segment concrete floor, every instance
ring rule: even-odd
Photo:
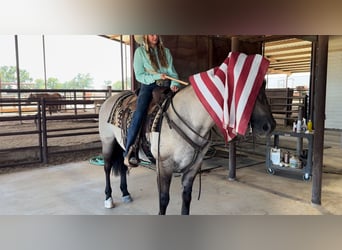
[[[104,193],[104,176],[103,167],[90,164],[87,160],[50,167],[45,167],[0,175],[0,215],[130,215],[157,215],[158,209],[156,174],[154,170],[144,167],[132,169],[128,178],[128,187],[134,201],[128,204],[121,203],[119,187],[119,178],[112,177],[113,197],[116,207],[112,209],[105,209],[103,205]],[[318,215],[327,214],[342,215],[342,161],[340,156],[342,152],[341,145],[337,143],[334,147],[325,148],[322,200],[321,206],[311,204],[312,181],[305,182],[300,175],[290,175],[286,172],[270,175],[266,173],[264,162],[246,167],[237,167],[237,181],[227,181],[228,170],[224,167],[215,168],[202,172],[202,186],[200,200],[196,200],[199,193],[199,178],[196,179],[193,190],[193,200],[191,206],[191,215]],[[180,176],[174,176],[171,187],[171,200],[167,211],[169,215],[180,215],[181,203],[181,193]],[[213,158],[204,162],[204,167],[227,166],[229,160]]]

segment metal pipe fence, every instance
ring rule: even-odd
[[[28,100],[28,98],[16,99],[12,97],[4,97],[4,91],[0,100],[0,167],[6,167],[36,163],[48,163],[51,155],[55,153],[49,143],[55,138],[75,138],[79,136],[85,136],[98,134],[98,127],[97,123],[99,106],[113,93],[109,90],[37,90],[33,93],[53,92],[63,93],[64,98],[57,100],[51,100],[46,98],[42,98],[34,100]],[[20,141],[23,136],[29,137],[33,138],[34,145],[18,146],[14,147],[5,141]],[[69,146],[64,152],[75,152],[84,148],[75,146],[71,148]],[[48,108],[52,106],[58,106],[62,108],[59,111],[50,113]],[[58,127],[59,121],[60,122],[72,123],[72,126]],[[22,126],[26,129],[21,129],[11,130],[12,126]],[[21,93],[32,93],[34,90],[21,90]],[[93,123],[84,125],[84,121]],[[6,92],[14,93],[13,89]],[[50,125],[57,125],[57,128]],[[24,159],[19,159],[21,155]],[[57,153],[63,153],[61,150]],[[32,153],[33,156],[27,155]],[[65,93],[69,93],[69,97]]]

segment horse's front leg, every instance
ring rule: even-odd
[[[159,171],[157,171],[157,180],[159,195],[159,215],[164,215],[166,214],[166,210],[169,203],[170,197],[170,193],[169,195],[170,190],[170,186],[172,177],[172,171],[166,171],[160,167],[159,166]]]
[[[182,205],[181,214],[184,215],[189,215],[190,211],[190,206],[192,198],[192,192],[193,184],[196,174],[197,170],[196,172],[192,171],[193,172],[187,172],[183,174],[182,181],[183,190],[182,193]]]
[[[52,106],[50,104],[48,107],[49,114],[52,115],[53,109],[52,111]]]

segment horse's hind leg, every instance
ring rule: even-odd
[[[117,142],[114,140],[112,143],[108,142],[102,142],[102,150],[104,161],[104,167],[106,183],[105,192],[106,197],[105,202],[105,208],[113,208],[114,206],[112,195],[112,191],[110,177],[111,170],[113,169],[115,175],[120,174],[120,189],[122,193],[122,201],[126,203],[133,201],[127,188],[127,167],[123,163],[123,151]]]
[[[112,191],[110,177],[113,161],[113,153],[114,155],[113,148],[114,147],[113,143],[106,143],[102,142],[102,150],[104,162],[105,182],[106,182],[105,189],[105,199],[104,204],[105,208],[113,208],[114,206],[113,200],[112,197]]]

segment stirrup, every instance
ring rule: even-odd
[[[129,167],[134,168],[139,166],[139,161],[135,158],[128,158],[127,155],[124,159],[124,164]]]
[[[131,146],[127,154],[124,158],[124,164],[129,167],[137,167],[139,166],[139,162],[135,157],[131,157],[132,152],[133,150],[133,146]]]

